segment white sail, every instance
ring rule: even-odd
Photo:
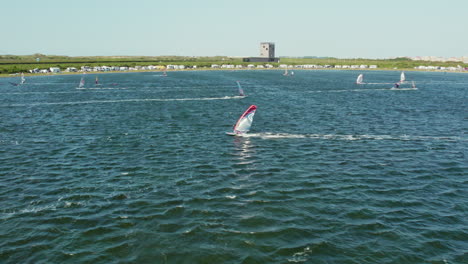
[[[238,88],[239,94],[239,96],[245,96],[245,94],[241,86],[239,81],[237,81]]]
[[[363,74],[359,74],[356,81],[356,84],[362,84],[363,82]]]
[[[403,72],[401,72],[400,79],[400,83],[406,82],[405,81],[405,73]]]
[[[25,76],[24,78],[24,73],[21,73],[21,80],[20,84],[24,84],[26,81]]]
[[[288,74],[288,69],[286,68],[284,73],[282,74],[285,76],[289,75]]]
[[[78,88],[83,88],[85,83],[84,78],[85,77],[82,77],[79,84]]]

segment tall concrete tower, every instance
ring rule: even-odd
[[[260,43],[260,57],[269,58],[274,58],[275,56],[275,44],[271,42],[264,42]]]

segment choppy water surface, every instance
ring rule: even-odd
[[[281,71],[196,71],[190,72],[170,72],[167,78],[157,73],[99,74],[100,86],[94,86],[94,74],[86,74],[86,89],[76,89],[80,76],[58,76],[30,77],[27,84],[16,87],[8,84],[18,78],[0,78],[0,263],[261,263],[466,263],[468,246],[467,111],[468,74],[407,72],[407,79],[416,81],[418,90],[391,90],[391,83],[398,80],[399,72],[365,71],[365,81],[384,84],[354,85],[358,71],[296,71],[295,76],[283,77]],[[245,137],[231,137],[224,135],[251,103],[258,107],[251,133]],[[248,97],[241,99],[237,96],[236,80],[241,82]]]

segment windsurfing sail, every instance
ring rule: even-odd
[[[416,88],[415,82],[413,80],[412,83],[412,88]]]
[[[21,73],[21,79],[20,84],[24,84],[26,81],[25,76],[24,78],[24,73]]]
[[[239,81],[236,81],[238,86],[239,94],[239,96],[245,96],[245,94],[241,86]]]
[[[95,85],[99,85],[98,75],[97,77],[96,75],[95,84]]]
[[[249,131],[253,121],[253,118],[257,108],[255,105],[251,105],[241,116],[238,120],[233,129],[235,134],[241,134],[246,133]]]
[[[83,88],[85,83],[84,77],[81,77],[81,78],[78,88]]]
[[[284,73],[282,74],[285,76],[289,75],[288,74],[288,69],[286,68]]]
[[[401,72],[400,79],[400,83],[406,82],[405,81],[405,73],[403,72]]]
[[[363,74],[359,74],[356,81],[356,84],[363,84]]]

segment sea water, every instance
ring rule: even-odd
[[[25,85],[11,86],[15,78],[0,78],[0,263],[369,263],[466,263],[468,243],[467,112],[468,74],[457,73],[406,72],[407,79],[416,83],[417,89],[391,89],[401,73],[396,71],[295,71],[295,76],[283,76],[280,70],[246,70],[242,71],[193,71],[169,72],[166,78],[157,72],[100,74],[100,86],[94,85],[95,74],[84,74],[86,82],[84,89],[77,89],[81,75],[57,75],[28,77]],[[226,136],[241,114],[253,103],[258,107],[250,133],[243,137]],[[366,85],[354,85],[358,73],[364,73]],[[248,97],[238,97],[236,80],[240,82]]]

